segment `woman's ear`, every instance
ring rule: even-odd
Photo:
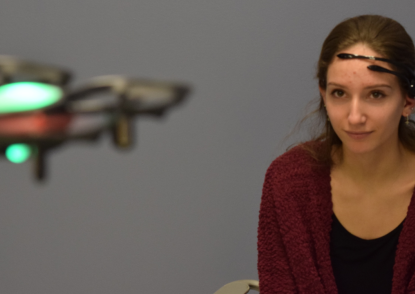
[[[405,95],[405,103],[402,115],[406,117],[406,116],[410,115],[415,107],[415,98],[411,98],[407,95]]]

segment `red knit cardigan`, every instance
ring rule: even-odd
[[[298,293],[312,294],[317,293],[337,294],[337,289],[332,269],[330,255],[330,235],[333,211],[331,198],[330,167],[318,164],[300,147],[295,147],[276,159],[267,170],[263,191],[259,217],[258,240],[258,269],[261,294]],[[415,293],[415,202],[412,197],[405,222],[399,238],[394,267],[392,294]]]

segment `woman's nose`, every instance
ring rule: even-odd
[[[364,108],[362,104],[359,100],[360,99],[352,99],[350,105],[349,113],[348,115],[348,119],[350,124],[361,124],[365,122],[366,121],[366,117],[364,113]]]

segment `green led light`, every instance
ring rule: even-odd
[[[59,87],[53,85],[34,82],[17,82],[15,83],[7,84],[0,86],[0,113],[11,113],[35,110],[54,104],[61,99],[63,92]]]
[[[8,160],[14,163],[20,163],[24,162],[30,157],[31,153],[31,149],[29,145],[25,144],[11,144],[13,145],[8,146],[6,150],[6,156]]]

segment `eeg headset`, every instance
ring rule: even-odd
[[[408,92],[408,96],[411,98],[415,98],[415,73],[413,69],[406,65],[392,60],[373,56],[369,56],[359,55],[347,53],[341,53],[336,56],[342,59],[366,59],[377,60],[387,62],[393,65],[402,70],[401,72],[392,71],[383,67],[376,65],[369,65],[367,68],[373,71],[388,73],[392,74],[396,76],[403,81],[406,87]]]

